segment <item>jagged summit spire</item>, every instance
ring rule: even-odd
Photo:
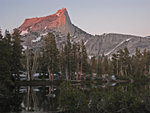
[[[68,10],[65,8],[61,8],[63,9],[59,9],[56,13],[64,12]]]
[[[37,31],[41,31],[45,29],[57,29],[58,31],[69,32],[68,29],[69,31],[70,27],[72,24],[66,8],[61,8],[63,9],[60,9],[54,14],[48,16],[42,17],[37,17],[33,18],[25,19],[24,23],[18,28],[20,31],[29,31],[33,32]]]

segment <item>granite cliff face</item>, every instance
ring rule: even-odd
[[[39,32],[40,32],[46,29],[51,29],[62,32],[63,33],[71,32],[71,30],[73,26],[71,24],[70,17],[69,19],[68,13],[66,9],[67,8],[63,8],[60,10],[58,10],[55,14],[44,17],[39,17],[41,18],[36,17],[36,18],[25,19],[24,23],[19,27],[19,30],[22,31]]]
[[[110,34],[106,34],[95,36],[95,38],[94,39],[90,39],[86,45],[88,49],[88,53],[91,55],[97,55],[102,54],[100,55],[104,54],[110,56],[114,53],[115,53],[120,49],[124,49],[126,47],[128,48],[130,53],[131,53],[131,55],[135,54],[135,52],[136,48],[140,49],[142,51],[146,48],[148,50],[150,50],[150,38],[140,37],[141,36],[126,35],[122,34],[108,33]]]
[[[99,35],[92,35],[87,33],[71,23],[71,21],[67,11],[66,8],[61,8],[63,9],[58,10],[55,14],[44,17],[25,19],[24,23],[18,28],[20,31],[22,36],[22,40],[24,40],[23,46],[24,45],[25,47],[27,44],[27,40],[30,36],[30,39],[34,48],[38,48],[43,46],[43,37],[46,33],[51,32],[52,32],[55,34],[58,47],[61,48],[64,43],[65,45],[66,37],[68,32],[70,33],[72,38],[72,42],[79,42],[82,40],[84,40],[86,45],[89,56],[97,55],[101,55],[104,54],[110,56],[114,53],[118,51],[120,49],[122,49],[127,46],[132,55],[133,54],[135,53],[135,49],[138,48],[143,51],[146,47],[147,50],[150,50],[150,38],[141,37],[137,36],[120,34],[111,33],[107,34]]]

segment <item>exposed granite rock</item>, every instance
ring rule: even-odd
[[[101,55],[104,54],[110,56],[114,53],[118,51],[120,49],[124,49],[124,47],[127,47],[128,48],[130,53],[133,54],[135,53],[135,49],[138,48],[143,51],[146,47],[147,50],[150,50],[150,38],[146,37],[142,37],[130,35],[118,34],[112,33],[100,35],[95,35],[95,36],[88,33],[87,33],[71,23],[71,21],[67,11],[66,8],[61,8],[63,9],[58,10],[55,14],[44,17],[34,18],[29,19],[25,19],[24,23],[18,28],[20,30],[22,37],[22,38],[24,41],[23,45],[26,46],[27,44],[27,37],[30,37],[30,39],[32,42],[32,46],[35,48],[39,48],[43,46],[43,36],[48,32],[52,32],[54,33],[56,37],[56,41],[59,48],[61,48],[65,42],[67,38],[66,37],[68,32],[70,33],[72,38],[72,42],[79,42],[82,40],[84,40],[86,45],[89,56],[97,55]],[[39,39],[41,40],[37,40],[37,38]]]

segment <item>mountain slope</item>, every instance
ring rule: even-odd
[[[22,38],[24,41],[23,45],[26,46],[28,41],[29,36],[31,41],[32,39],[32,44],[34,48],[42,47],[44,43],[43,42],[43,36],[48,32],[52,32],[55,34],[58,47],[61,48],[64,43],[65,45],[66,37],[68,32],[70,33],[72,38],[71,40],[74,42],[79,42],[82,40],[84,40],[87,48],[88,53],[90,56],[97,55],[95,56],[104,54],[110,56],[114,53],[118,51],[120,49],[124,49],[124,47],[128,47],[128,48],[132,55],[133,54],[135,53],[135,48],[139,48],[141,50],[147,49],[150,50],[150,38],[146,38],[137,36],[120,34],[111,33],[107,34],[99,35],[95,35],[95,36],[88,33],[87,33],[81,29],[71,23],[71,21],[67,11],[66,8],[61,8],[63,9],[58,10],[55,14],[44,17],[25,19],[24,23],[18,28],[20,30],[22,37]]]
[[[110,34],[102,34],[104,35],[95,36],[95,38],[94,39],[90,39],[89,43],[86,44],[86,45],[88,49],[88,53],[91,55],[100,55],[98,54],[112,55],[112,54],[117,52],[120,49],[125,49],[123,48],[127,47],[132,55],[133,54],[135,53],[135,49],[138,48],[142,51],[146,48],[148,50],[150,50],[150,39],[142,37],[130,35],[117,34],[113,33],[108,33]]]

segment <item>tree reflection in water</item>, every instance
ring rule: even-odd
[[[5,89],[1,89],[0,96],[0,112],[23,112],[27,113],[33,111],[37,113],[40,112],[40,113],[47,112],[58,112],[84,113],[116,113],[114,112],[123,113],[149,113],[150,111],[150,85],[148,84],[140,84],[142,83],[134,84],[118,84],[115,86],[111,84],[99,84],[101,85],[96,84],[82,85],[78,84],[74,84],[74,85],[69,82],[63,82],[60,86],[56,86],[52,85],[48,86],[23,86],[15,87],[17,88],[11,90]]]
[[[22,103],[23,107],[24,105],[25,111],[39,111],[39,106],[38,108],[39,104],[38,98],[35,91],[33,91],[33,87],[31,86],[27,86],[27,92],[24,96],[24,98]]]

